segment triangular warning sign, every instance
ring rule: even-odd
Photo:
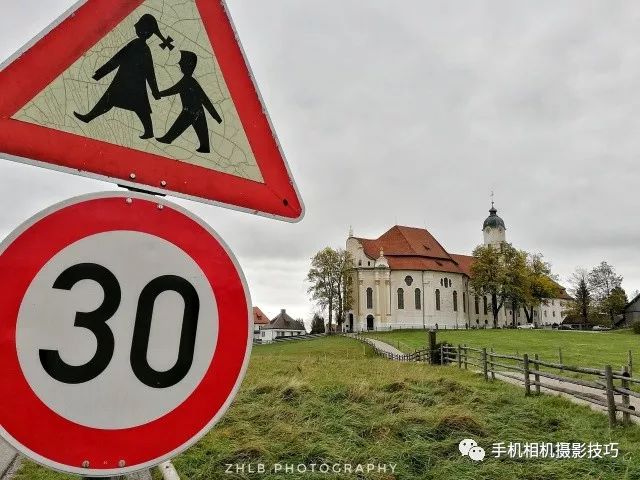
[[[136,188],[230,206],[283,219],[298,220],[303,216],[303,207],[236,36],[224,2],[208,0],[87,0],[53,25],[5,64],[0,73],[0,153],[10,159],[110,181]]]

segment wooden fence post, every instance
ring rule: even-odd
[[[461,368],[462,368],[462,359],[461,354],[462,350],[460,345],[459,343],[457,347],[458,367]]]
[[[606,390],[607,402],[608,408],[609,424],[612,429],[616,425],[616,410],[612,372],[612,368],[611,365],[606,365],[605,368]]]
[[[562,351],[561,347],[558,348],[559,356],[559,363],[561,366],[561,368],[562,372],[564,370],[563,366],[564,366],[563,362],[563,358]]]
[[[434,357],[435,357],[436,345],[436,331],[431,329],[428,333],[429,346],[430,356],[430,362],[431,364],[435,364]]]
[[[465,352],[464,359],[464,369],[467,370],[468,368],[468,363],[467,365],[468,357],[468,350],[465,343],[465,346],[463,347]]]
[[[625,408],[630,409],[630,399],[628,394],[624,393],[622,395],[622,403]],[[631,415],[627,412],[623,412],[623,425],[629,425],[631,421]],[[621,381],[621,385],[623,389],[629,389],[630,383],[627,379]],[[629,370],[629,366],[624,366],[623,369],[622,376],[626,377],[630,377]]]
[[[538,373],[539,369],[540,368],[538,363],[536,362],[540,359],[539,358],[538,354],[534,354],[534,358],[536,361],[535,366],[535,370],[534,379],[536,383],[535,387],[536,393],[536,395],[540,395],[540,387],[539,383],[540,381],[540,377]]]
[[[440,350],[440,364],[441,366],[444,365],[444,347],[441,343]]]
[[[491,379],[494,380],[495,380],[495,368],[494,364],[495,358],[496,357],[490,356],[491,366],[490,371],[491,369]],[[494,353],[494,350],[492,346],[491,351],[491,353]]]
[[[632,352],[630,349],[628,352],[628,372],[630,377],[634,376],[633,375],[633,361]]]
[[[525,396],[529,396],[531,392],[530,385],[530,374],[529,359],[528,354],[524,353],[523,356],[524,381],[525,391]]]
[[[483,372],[485,380],[486,381],[488,381],[488,373],[487,356],[487,352],[486,348],[482,348],[482,352]]]

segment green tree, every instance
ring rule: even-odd
[[[340,273],[338,280],[338,295],[334,310],[339,331],[341,331],[346,318],[346,312],[352,308],[353,300],[353,278],[352,274],[353,264],[353,258],[347,250],[337,249],[338,262],[338,266]]]
[[[317,314],[315,314],[312,321],[311,330],[311,334],[320,334],[325,333],[325,323],[324,319]]]
[[[316,253],[311,260],[311,266],[306,279],[310,284],[308,292],[319,308],[328,311],[328,327],[331,332],[332,330],[334,312],[340,326],[344,320],[344,312],[350,307],[351,297],[347,279],[348,273],[352,266],[351,256],[344,250],[327,247]]]
[[[524,310],[528,323],[533,323],[534,309],[542,304],[546,304],[548,299],[558,297],[561,292],[561,288],[556,282],[549,263],[544,261],[542,254],[529,254],[527,260],[527,271],[529,287],[528,297],[524,305]]]
[[[521,306],[525,306],[530,302],[531,294],[530,277],[527,263],[528,253],[514,248],[507,243],[503,247],[503,253],[505,264],[505,276],[504,293],[510,304],[512,315],[511,323],[515,328],[517,321],[517,313]]]
[[[481,296],[488,295],[491,299],[491,307],[494,327],[497,327],[499,313],[505,302],[509,300],[516,313],[518,306],[528,301],[528,277],[526,265],[526,253],[515,249],[511,244],[504,242],[498,247],[491,245],[483,245],[476,247],[473,253],[474,260],[471,270],[472,275],[471,284],[473,290]],[[515,322],[514,316],[511,322]]]
[[[593,301],[592,292],[588,281],[589,275],[585,269],[579,268],[572,274],[570,281],[572,295],[574,299],[572,306],[569,312],[570,315],[581,319],[584,324],[590,323],[590,318],[592,317]]]
[[[618,286],[613,288],[610,294],[601,303],[600,308],[605,313],[614,321],[616,316],[623,314],[626,306],[628,303],[628,298],[625,291],[621,286]]]
[[[589,272],[588,277],[588,282],[600,314],[606,316],[613,326],[615,315],[621,313],[619,306],[621,295],[621,286],[623,277],[616,274],[614,268],[605,261],[603,261]]]
[[[501,248],[497,248],[492,245],[482,245],[475,248],[473,252],[474,261],[471,267],[472,278],[470,283],[475,293],[483,296],[487,295],[491,297],[491,303],[492,313],[494,320],[494,327],[497,326],[497,319],[499,311],[504,301],[504,285],[506,274],[504,262],[501,253]]]

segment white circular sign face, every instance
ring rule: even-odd
[[[89,236],[67,247],[54,256],[37,275],[27,291],[19,313],[16,336],[18,355],[24,375],[36,395],[49,407],[64,418],[88,427],[107,429],[120,429],[138,426],[163,416],[185,400],[200,382],[209,366],[214,352],[218,329],[218,317],[214,294],[201,269],[185,252],[163,239],[140,232],[116,231]],[[199,316],[208,320],[199,322],[191,368],[183,379],[171,387],[153,388],[141,382],[133,372],[130,359],[134,326],[140,293],[149,282],[166,275],[175,275],[187,280],[199,295]],[[73,326],[78,312],[94,312],[105,300],[105,292],[98,282],[88,279],[81,280],[69,290],[51,288],[61,274],[71,267],[83,263],[99,265],[112,273],[120,284],[120,307],[106,322],[114,337],[114,349],[111,360],[103,371],[93,379],[80,383],[64,383],[51,376],[43,367],[39,353],[43,349],[58,351],[62,361],[71,366],[84,365],[93,358],[98,347],[96,337],[90,329]],[[154,303],[146,357],[151,368],[159,372],[168,371],[178,360],[179,342],[183,328],[184,300],[177,292],[168,290],[158,295]]]
[[[215,232],[199,218],[165,200],[137,193],[108,193],[83,196],[51,207],[30,219],[0,244],[0,379],[0,435],[22,454],[49,467],[84,476],[117,476],[150,467],[177,455],[204,435],[224,414],[238,390],[248,364],[253,334],[252,312],[247,284],[235,258]]]

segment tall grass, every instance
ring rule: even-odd
[[[183,479],[195,480],[230,479],[331,479],[360,478],[386,480],[451,479],[533,480],[554,479],[616,480],[640,478],[640,427],[609,429],[605,416],[561,398],[546,396],[525,398],[519,388],[501,383],[487,383],[471,372],[448,367],[432,367],[419,364],[394,362],[375,357],[367,346],[347,338],[327,338],[318,340],[254,347],[249,370],[238,397],[225,417],[201,442],[173,460]],[[458,443],[464,438],[473,438],[488,450],[493,442],[620,442],[621,457],[615,459],[517,460],[488,458],[479,465],[458,453]],[[225,474],[226,464],[263,463],[269,466],[277,462],[306,463],[397,463],[395,473],[354,476],[323,474]],[[41,470],[29,467],[29,476],[18,477],[38,480],[48,478]]]

